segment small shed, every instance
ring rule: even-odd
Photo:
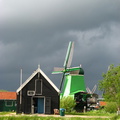
[[[17,113],[34,114],[38,113],[41,114],[52,114],[55,112],[52,110],[56,109],[59,109],[59,100],[60,94],[59,96],[60,91],[59,90],[55,85],[45,74],[40,68],[39,66],[38,68],[17,90]]]
[[[0,112],[7,111],[16,111],[16,92],[0,92]]]

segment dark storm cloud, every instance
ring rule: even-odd
[[[99,0],[85,0],[87,1],[81,0],[82,1],[74,0],[62,0],[58,1],[54,0],[23,0],[19,1],[13,0],[0,0],[0,59],[0,68],[1,80],[0,89],[16,90],[19,85],[19,74],[20,68],[23,68],[23,72],[24,80],[36,69],[38,64],[40,64],[42,69],[54,82],[59,87],[59,82],[60,76],[52,75],[51,74],[53,67],[62,67],[66,53],[69,40],[70,41],[75,41],[75,49],[73,59],[72,66],[77,66],[82,63],[85,73],[86,84],[90,86],[97,84],[97,80],[101,79],[101,74],[107,70],[107,66],[112,63],[117,65],[119,62],[120,56],[119,58],[120,45],[119,41],[120,35],[119,36],[120,26],[120,17],[119,13],[120,9],[120,0],[107,0],[103,1]],[[11,83],[15,83],[6,88],[6,83]],[[93,84],[91,85],[89,81],[92,81]]]
[[[87,84],[88,86],[91,82],[92,80],[92,83],[97,84],[98,80],[103,78],[101,78],[102,73],[107,71],[107,67],[111,64],[113,64],[118,65],[119,63],[120,56],[119,55],[120,47],[119,37],[120,39],[119,30],[120,32],[119,26],[120,28],[120,23],[108,23],[107,25],[105,24],[98,28],[85,31],[70,31],[69,34],[75,37],[76,37],[77,46],[76,46],[77,48],[75,52],[76,54],[76,58],[80,55],[79,60],[74,60],[77,62],[81,62],[84,66],[82,67],[85,67],[85,76],[87,75]]]
[[[45,30],[47,28],[48,30],[52,28],[53,29],[58,29],[56,30],[63,29],[61,30],[68,29],[77,29],[75,28],[81,29],[79,28],[83,29],[100,25],[100,24],[111,21],[119,21],[120,19],[120,17],[118,11],[120,10],[119,5],[120,5],[120,1],[116,0],[115,1],[109,0],[104,1],[104,2],[99,0],[83,1],[77,1],[79,0],[71,1],[73,0],[67,1],[60,1],[50,0],[49,2],[45,0],[43,1],[34,1],[30,0],[22,1],[16,1],[13,0],[9,1],[8,3],[8,1],[4,3],[5,8],[3,8],[4,11],[2,12],[6,15],[3,15],[4,21],[4,22],[11,23],[12,26],[13,24],[13,27],[21,26],[21,23],[25,28],[25,26],[29,26],[29,24],[31,24],[31,28],[38,25],[39,26],[43,29]],[[9,9],[4,9],[7,7]],[[15,2],[10,2],[13,1]],[[5,10],[5,14],[4,12]]]

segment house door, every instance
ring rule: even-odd
[[[51,98],[50,97],[46,97],[45,100],[45,113],[47,114],[51,114]]]
[[[44,113],[44,98],[38,98],[37,105],[37,113]]]

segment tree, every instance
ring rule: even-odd
[[[116,102],[118,110],[120,110],[120,66],[114,67],[113,63],[112,66],[111,64],[107,72],[102,74],[103,78],[104,79],[100,80],[99,85],[99,89],[103,91],[103,97],[104,97],[106,101],[111,102]]]
[[[0,92],[9,92],[6,90],[2,90],[1,88]]]
[[[60,106],[61,108],[65,108],[66,112],[70,112],[68,113],[72,112],[76,104],[74,98],[70,96],[65,97],[61,98],[60,102]]]

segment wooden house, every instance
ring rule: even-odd
[[[0,92],[0,112],[7,111],[16,111],[16,92]]]
[[[54,109],[59,109],[59,95],[60,91],[59,90],[55,85],[45,74],[40,68],[39,66],[38,68],[17,90],[17,113],[34,114],[38,113],[43,114],[52,114],[54,113]]]

